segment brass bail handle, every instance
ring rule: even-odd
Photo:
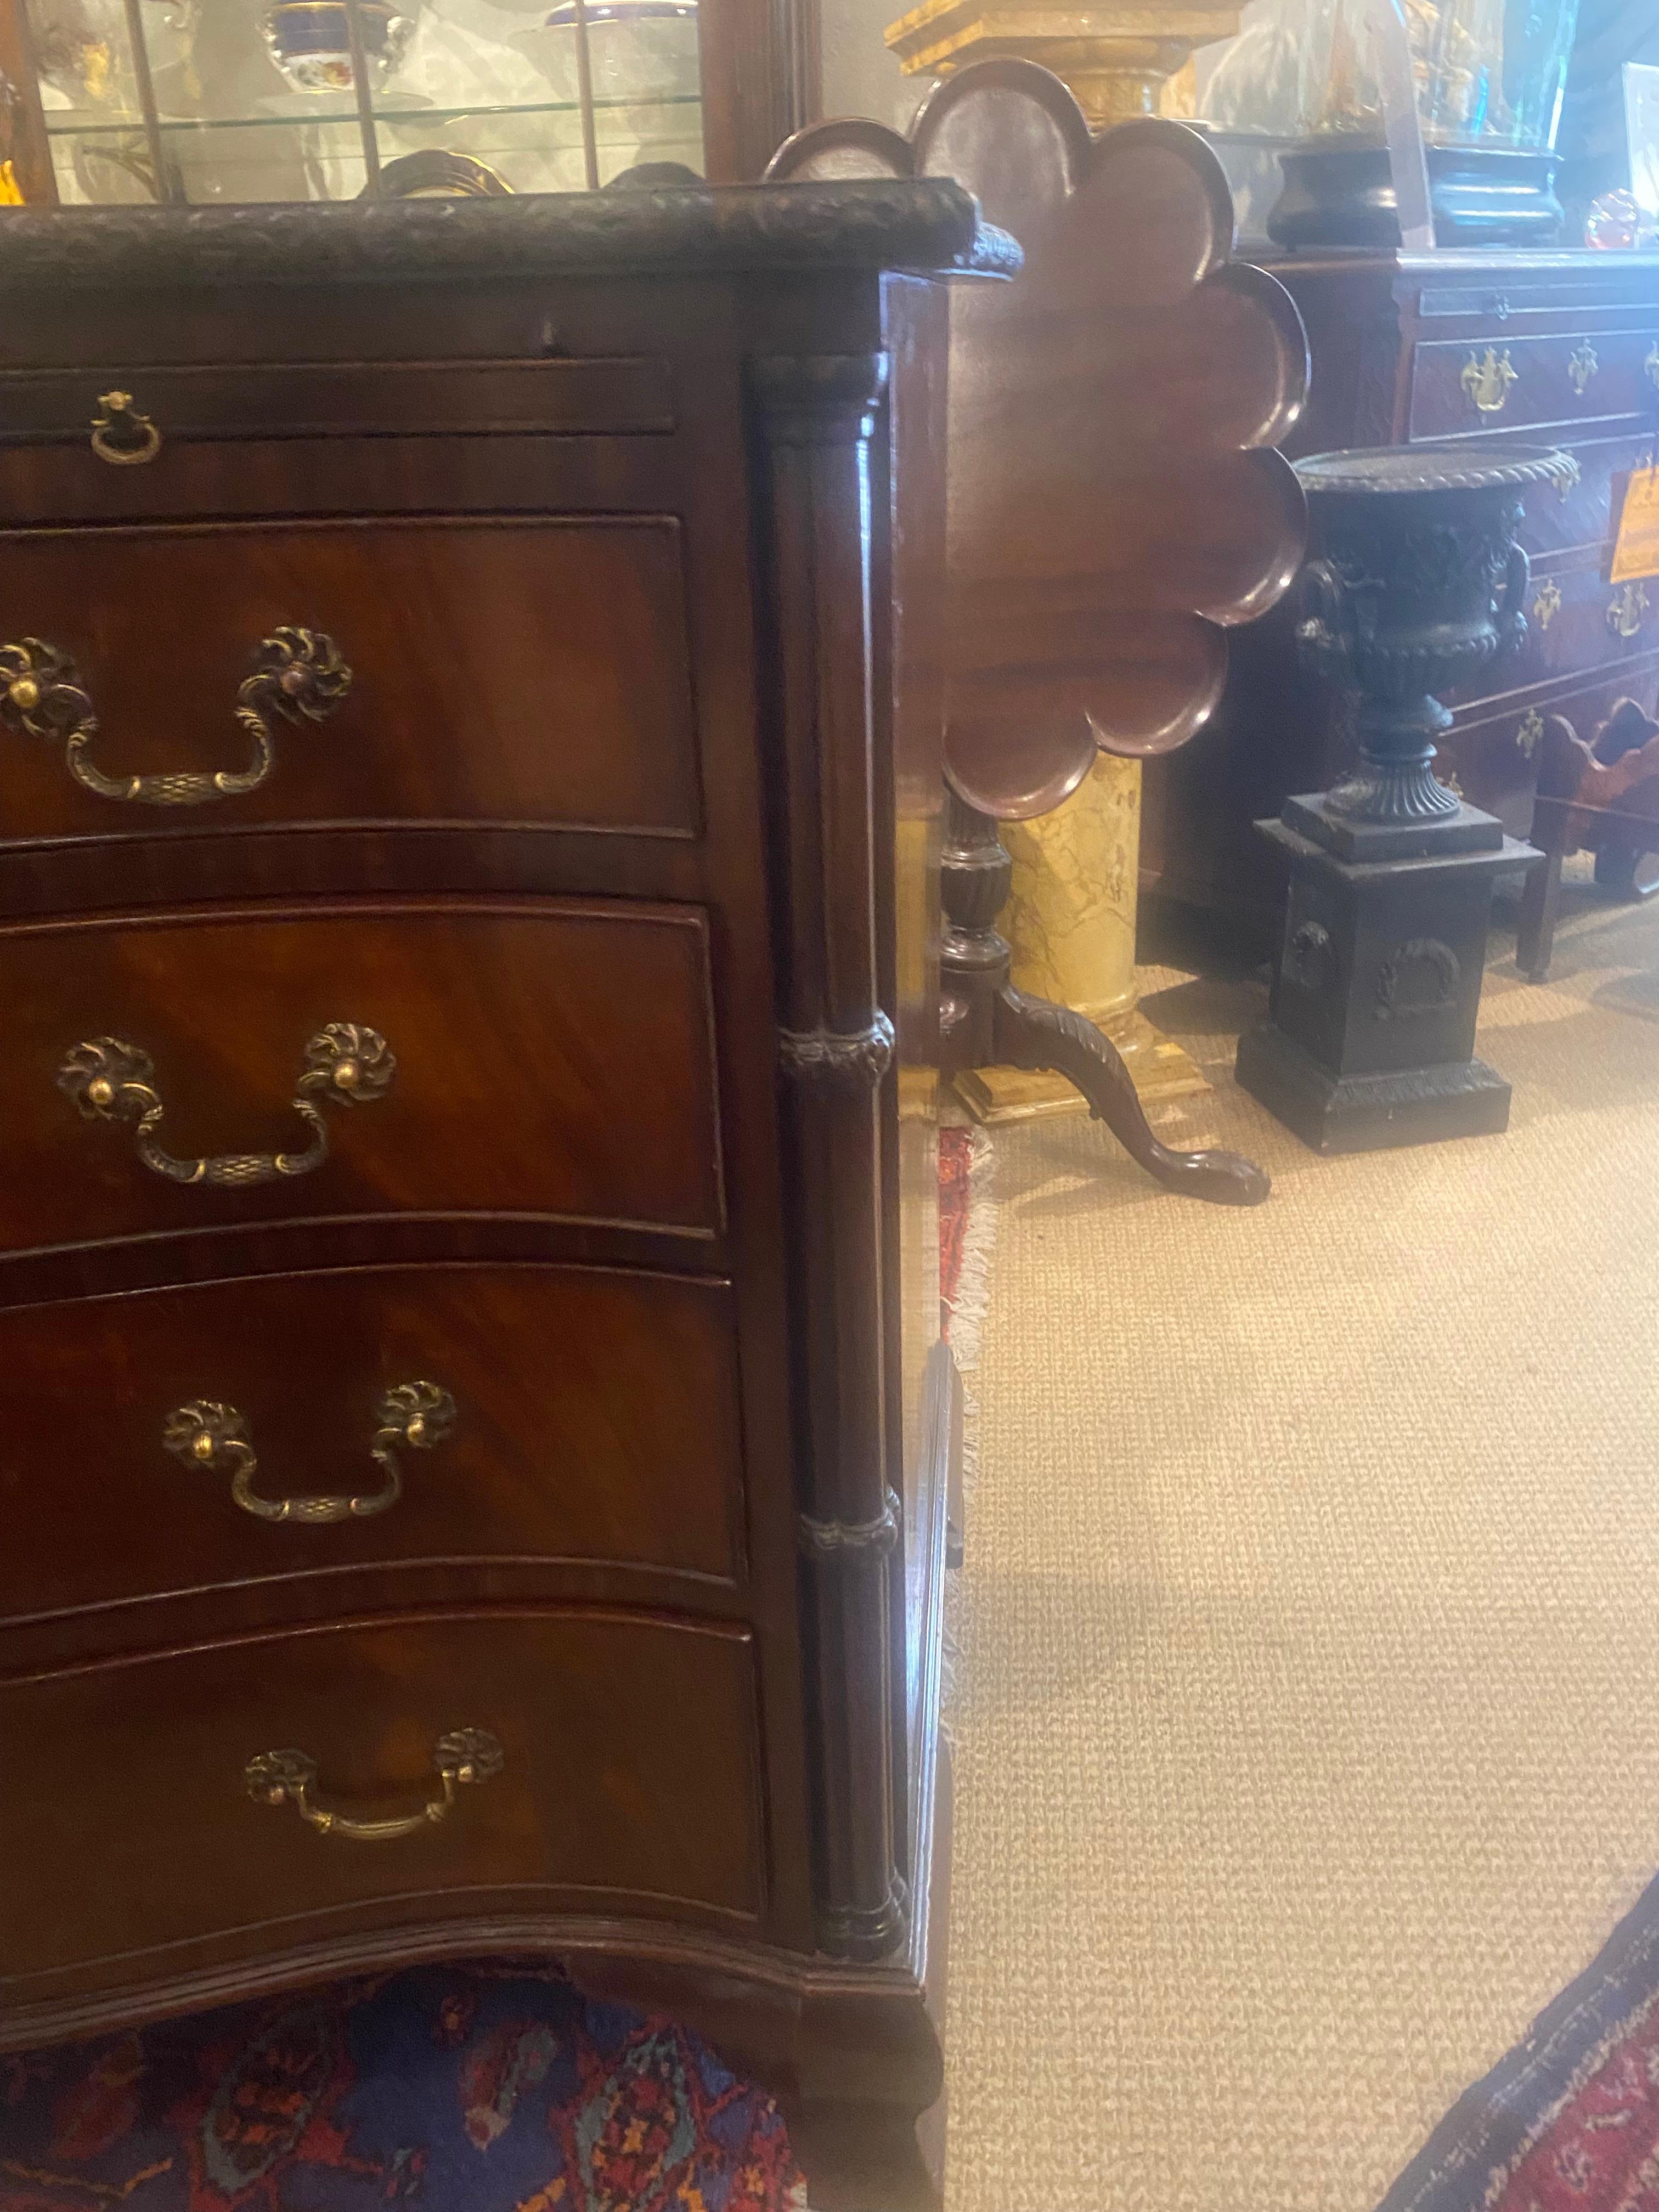
[[[316,1098],[342,1107],[372,1102],[385,1095],[396,1073],[397,1059],[379,1031],[354,1023],[331,1023],[309,1040],[289,1109],[304,1121],[311,1139],[303,1152],[234,1153],[185,1159],[166,1152],[157,1135],[167,1109],[155,1086],[155,1064],[141,1047],[108,1036],[82,1042],[67,1054],[57,1073],[57,1084],[86,1119],[136,1123],[135,1143],[139,1159],[153,1172],[176,1184],[244,1188],[307,1174],[321,1166],[331,1152],[328,1131]]]
[[[95,766],[89,751],[99,726],[92,700],[70,654],[53,644],[32,635],[0,646],[0,725],[15,733],[64,744],[64,764],[77,783],[100,799],[162,806],[192,805],[254,791],[270,775],[275,758],[276,723],[321,723],[335,712],[349,693],[353,672],[326,632],[283,625],[260,641],[253,654],[253,669],[239,687],[232,712],[252,745],[246,768],[112,777]]]
[[[99,414],[94,418],[89,435],[93,452],[108,465],[117,466],[142,465],[153,460],[162,447],[162,435],[148,416],[137,410],[131,393],[114,389],[99,397]]]
[[[377,1428],[368,1450],[383,1479],[379,1489],[361,1494],[308,1494],[275,1498],[261,1495],[253,1487],[258,1467],[247,1421],[234,1406],[199,1399],[173,1410],[163,1425],[162,1443],[179,1459],[210,1472],[230,1474],[232,1499],[240,1509],[259,1520],[291,1525],[318,1526],[374,1516],[389,1509],[402,1494],[402,1474],[396,1454],[399,1447],[425,1451],[435,1448],[451,1434],[457,1419],[456,1401],[446,1389],[428,1380],[393,1384],[384,1393],[376,1407]]]
[[[502,1747],[494,1735],[481,1729],[465,1728],[443,1735],[434,1747],[433,1759],[441,1791],[410,1814],[382,1817],[354,1814],[319,1802],[314,1792],[319,1763],[307,1753],[292,1748],[260,1753],[246,1764],[243,1779],[247,1795],[257,1803],[278,1808],[290,1802],[306,1823],[322,1834],[366,1843],[387,1842],[407,1837],[442,1820],[453,1808],[459,1787],[483,1784],[501,1772],[505,1762]]]

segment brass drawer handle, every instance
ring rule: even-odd
[[[200,1399],[177,1408],[167,1416],[161,1436],[166,1448],[181,1459],[213,1472],[232,1470],[231,1495],[237,1507],[261,1520],[315,1526],[374,1516],[389,1509],[401,1495],[402,1480],[396,1449],[432,1449],[451,1433],[457,1418],[455,1401],[441,1386],[422,1380],[391,1386],[376,1407],[378,1426],[369,1452],[385,1479],[378,1491],[359,1495],[302,1494],[276,1500],[257,1494],[253,1487],[258,1464],[246,1421],[234,1407]]]
[[[242,1188],[312,1172],[326,1160],[330,1148],[327,1129],[314,1096],[342,1105],[368,1103],[385,1095],[398,1065],[385,1039],[373,1029],[352,1023],[331,1023],[309,1040],[291,1105],[312,1133],[304,1152],[228,1154],[180,1160],[165,1151],[156,1136],[166,1109],[154,1086],[155,1066],[149,1054],[131,1044],[109,1036],[83,1042],[70,1050],[58,1070],[56,1080],[85,1118],[137,1122],[136,1146],[139,1158],[152,1171],[175,1183]]]
[[[1514,368],[1507,347],[1501,353],[1489,345],[1483,358],[1477,350],[1472,350],[1459,378],[1464,392],[1482,413],[1498,413],[1505,407],[1511,386],[1519,380],[1519,372]]]
[[[1651,344],[1643,363],[1643,368],[1645,377],[1656,388],[1659,390],[1659,340]]]
[[[1568,375],[1577,397],[1583,399],[1589,384],[1599,372],[1599,358],[1592,343],[1588,338],[1583,340],[1570,358],[1568,364]]]
[[[434,1763],[441,1783],[441,1792],[413,1813],[389,1817],[356,1815],[313,1802],[311,1793],[318,1773],[318,1763],[305,1752],[289,1749],[264,1752],[249,1760],[243,1772],[247,1794],[255,1802],[276,1808],[290,1802],[307,1823],[321,1833],[362,1842],[388,1842],[410,1835],[444,1819],[454,1805],[459,1786],[486,1783],[503,1770],[504,1754],[497,1738],[482,1729],[468,1728],[445,1734],[434,1747]]]
[[[326,633],[283,626],[260,642],[255,653],[253,671],[239,687],[234,712],[252,744],[252,758],[243,770],[168,773],[112,778],[94,766],[88,751],[99,726],[92,702],[69,654],[34,636],[0,647],[0,722],[15,732],[64,743],[65,765],[82,787],[101,798],[161,806],[191,805],[252,792],[264,782],[274,764],[274,719],[320,723],[337,709],[349,691],[353,673]]]
[[[113,390],[99,397],[100,413],[94,420],[90,434],[91,448],[100,459],[113,466],[142,465],[154,459],[162,445],[162,436],[149,416],[136,410],[131,393]]]

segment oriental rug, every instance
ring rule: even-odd
[[[1378,2212],[1659,2212],[1659,1883],[1654,1881],[1591,1966],[1539,2016],[1524,2040],[1459,2101],[1385,2199]]]
[[[805,2193],[783,2122],[771,2099],[730,2073],[707,2046],[669,2021],[585,2001],[557,1969],[534,1963],[428,1966],[271,1998],[62,2049],[0,2059],[0,2212],[362,2212],[393,2203],[437,2212],[805,2212]]]

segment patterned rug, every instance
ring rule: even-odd
[[[1525,2040],[1459,2101],[1385,2199],[1378,2212],[1659,2212],[1659,1881],[1656,1877],[1592,1966],[1540,2015]]]
[[[782,2119],[770,2098],[732,2075],[704,2045],[665,2021],[583,2001],[556,1968],[514,1964],[425,1967],[228,2008],[64,2049],[0,2060],[0,2212],[361,2212],[393,2203],[437,2212],[805,2212],[805,2192]]]

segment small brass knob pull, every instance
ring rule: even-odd
[[[88,750],[99,727],[92,702],[69,654],[33,636],[0,647],[0,725],[15,732],[64,744],[66,768],[82,787],[100,798],[154,805],[190,805],[253,791],[264,781],[274,763],[274,719],[319,724],[336,710],[349,692],[353,673],[326,633],[283,626],[259,643],[252,670],[238,690],[233,713],[252,743],[252,758],[244,769],[108,777],[92,763]]]
[[[1519,372],[1513,366],[1508,348],[1499,350],[1489,346],[1483,356],[1473,349],[1459,379],[1464,392],[1482,413],[1497,413],[1505,407],[1511,386],[1519,380]]]
[[[94,419],[89,437],[92,449],[102,461],[115,466],[140,465],[153,460],[162,445],[162,436],[149,416],[136,410],[132,395],[118,389],[100,396],[98,404],[100,411]]]
[[[168,1413],[161,1437],[166,1448],[186,1463],[212,1473],[231,1473],[231,1495],[238,1508],[264,1521],[311,1526],[329,1525],[349,1519],[371,1517],[389,1509],[401,1495],[402,1478],[397,1449],[432,1449],[453,1430],[458,1413],[452,1395],[437,1384],[422,1380],[391,1386],[376,1407],[378,1425],[368,1450],[384,1479],[379,1489],[365,1494],[311,1494],[275,1499],[257,1494],[253,1487],[258,1465],[247,1423],[235,1407],[216,1401],[194,1401]]]
[[[143,1048],[108,1036],[82,1042],[67,1054],[55,1079],[87,1119],[135,1122],[137,1157],[153,1172],[174,1183],[241,1188],[307,1174],[323,1164],[330,1152],[329,1136],[317,1098],[346,1106],[370,1102],[384,1096],[396,1072],[396,1058],[379,1032],[355,1023],[331,1023],[309,1040],[290,1107],[307,1124],[311,1139],[303,1152],[228,1154],[185,1160],[165,1151],[156,1134],[167,1110],[154,1085],[155,1065]]]
[[[313,1792],[319,1769],[317,1761],[303,1750],[275,1750],[258,1754],[246,1764],[243,1779],[247,1795],[257,1803],[278,1808],[290,1802],[308,1825],[321,1833],[362,1842],[389,1842],[413,1834],[443,1820],[454,1806],[459,1787],[485,1784],[502,1771],[506,1757],[495,1736],[478,1728],[465,1728],[443,1735],[434,1747],[433,1762],[440,1778],[441,1792],[410,1814],[384,1817],[355,1814],[318,1802]]]

